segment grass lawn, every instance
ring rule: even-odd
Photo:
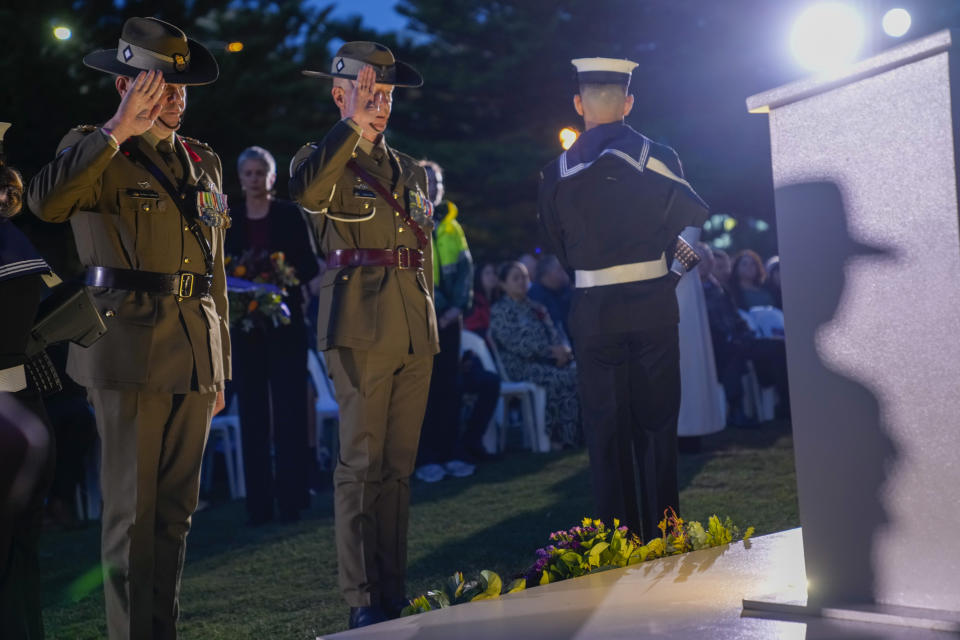
[[[269,638],[306,639],[346,628],[347,609],[337,593],[331,493],[316,496],[313,507],[299,524],[246,528],[243,502],[222,503],[196,514],[189,542],[181,595],[181,636],[188,639]],[[489,567],[506,579],[534,562],[533,551],[546,543],[549,532],[572,526],[591,513],[587,455],[584,451],[540,454],[515,451],[502,460],[479,468],[475,476],[465,479],[447,479],[431,486],[414,480],[410,530],[408,586],[411,595],[424,592],[458,569],[470,574]],[[760,429],[731,429],[703,439],[703,453],[680,455],[681,514],[687,519],[705,521],[710,514],[729,515],[742,528],[753,524],[759,535],[799,526],[790,426],[772,422]],[[104,638],[103,601],[98,568],[99,526],[92,525],[82,530],[46,534],[42,542],[41,570],[44,575],[46,631],[49,638]]]

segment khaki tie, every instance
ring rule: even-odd
[[[176,154],[172,143],[168,140],[161,140],[157,145],[157,150],[171,171],[178,180],[182,179],[184,173],[182,163]]]

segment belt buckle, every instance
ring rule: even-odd
[[[397,258],[397,267],[402,270],[411,269],[410,248],[403,246],[396,248],[395,254]]]
[[[180,276],[178,291],[178,295],[181,299],[191,297],[193,293],[195,277],[193,273],[181,273]]]

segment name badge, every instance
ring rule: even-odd
[[[353,187],[353,196],[357,198],[368,199],[374,199],[377,197],[375,192],[367,187],[366,185],[358,185]]]
[[[159,199],[159,192],[145,188],[141,189],[132,189],[128,188],[126,191],[126,195],[131,198],[138,199],[149,199],[154,200]]]
[[[232,225],[232,221],[229,215],[229,208],[226,194],[201,190],[197,192],[197,204],[200,221],[207,226],[217,228],[228,228]]]

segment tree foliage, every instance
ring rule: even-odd
[[[59,138],[73,125],[106,121],[119,102],[110,77],[81,65],[84,53],[114,46],[126,17],[152,15],[174,22],[211,49],[221,65],[220,79],[212,86],[191,88],[183,132],[211,143],[224,159],[227,193],[238,194],[233,162],[242,149],[255,143],[274,152],[280,171],[277,190],[284,196],[287,163],[302,143],[320,138],[339,116],[329,97],[329,83],[300,75],[301,68],[326,68],[339,41],[375,38],[422,71],[427,83],[420,89],[397,89],[388,136],[392,145],[415,156],[432,158],[445,167],[448,194],[459,206],[471,246],[481,259],[503,259],[537,246],[535,203],[539,170],[560,151],[557,135],[561,127],[581,124],[571,105],[576,86],[570,58],[595,56],[626,57],[639,63],[630,86],[637,99],[628,123],[652,138],[677,149],[689,178],[714,211],[774,222],[767,118],[746,113],[744,98],[801,76],[785,52],[789,24],[805,0],[725,0],[397,0],[414,36],[376,33],[363,18],[332,20],[329,2],[312,0],[129,0],[11,1],[0,6],[0,32],[7,48],[0,65],[5,90],[0,95],[0,118],[15,123],[8,136],[8,155],[29,175],[50,158]],[[960,5],[915,3],[913,37],[958,23]],[[74,38],[60,43],[51,37],[51,28],[60,22],[73,28]],[[226,53],[228,41],[244,42],[243,52]],[[875,15],[893,1],[872,2]],[[349,6],[363,16],[364,3],[356,0]],[[873,38],[876,46],[891,46],[895,41]]]

